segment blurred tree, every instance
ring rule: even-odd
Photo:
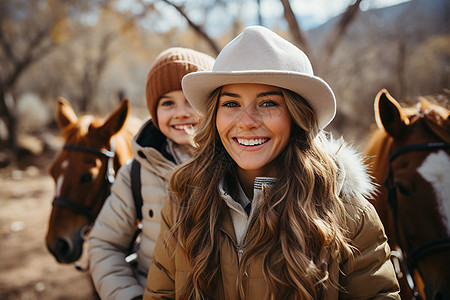
[[[104,6],[99,11],[93,24],[86,24],[82,26],[75,24],[74,31],[78,32],[74,36],[70,46],[65,49],[65,56],[61,58],[67,61],[67,57],[71,57],[71,64],[67,65],[65,70],[60,70],[60,73],[65,75],[65,80],[71,81],[73,94],[71,100],[78,108],[80,112],[84,113],[95,109],[92,105],[96,96],[103,75],[108,65],[116,56],[120,54],[125,47],[129,47],[130,43],[125,42],[136,35],[136,27],[135,18],[119,12],[110,6]]]
[[[290,33],[296,45],[306,53],[316,68],[316,72],[325,74],[328,67],[329,61],[339,43],[360,9],[360,5],[363,0],[356,0],[348,6],[344,13],[339,18],[339,20],[331,31],[324,44],[319,56],[315,56],[311,50],[311,47],[302,29],[292,8],[289,0],[280,0],[284,9],[284,17],[288,24]]]
[[[184,6],[175,4],[174,2],[166,0],[162,0],[166,3],[174,7],[186,20],[191,28],[207,41],[210,46],[215,53],[217,55],[220,51],[220,50],[216,43],[206,32],[201,25],[197,24],[187,15],[185,11]]]
[[[298,21],[298,18],[291,7],[290,0],[280,0],[284,10],[284,18],[288,25],[289,31],[294,43],[306,53],[312,61],[314,65],[324,69],[323,73],[326,73],[327,67],[329,60],[342,38],[360,10],[360,5],[363,0],[355,0],[351,2],[336,24],[334,29],[330,33],[318,57],[314,56],[309,42],[305,34]],[[184,1],[185,4],[168,0],[161,0],[165,3],[174,7],[187,22],[190,27],[200,36],[207,41],[213,51],[217,54],[221,51],[215,40],[204,29],[207,24],[207,13],[203,14],[203,23],[194,21],[189,15],[186,9],[188,1]],[[227,6],[220,1],[207,1],[206,3],[202,2],[200,5],[207,7],[213,5],[222,5],[224,10],[222,14],[226,14],[231,15],[229,9],[227,12]],[[261,0],[256,0],[257,11],[258,24],[263,24],[263,17],[261,13]],[[255,0],[246,0],[240,2],[254,2]],[[192,1],[189,1],[189,5],[192,6]],[[200,8],[196,7],[197,11]]]
[[[242,24],[239,19],[242,6],[247,2],[253,2],[256,0],[210,0],[184,1],[162,0],[167,5],[174,8],[178,13],[186,22],[189,28],[193,30],[196,34],[208,44],[214,56],[220,52],[221,48],[218,42],[218,34],[213,36],[210,32],[207,28],[211,29],[214,25],[225,26],[224,31],[226,31],[226,24],[229,24],[232,29],[232,37],[235,37],[242,29]],[[162,1],[143,0],[136,0],[144,6],[144,10],[148,8],[155,9],[155,4]],[[257,11],[259,23],[263,23],[260,8],[261,1],[257,0]],[[167,7],[159,8],[165,10]],[[220,22],[216,19],[220,17]]]
[[[411,74],[409,80],[409,84],[415,93],[425,91],[427,93],[432,93],[439,90],[449,94],[450,84],[450,34],[445,35],[438,35],[429,37],[421,46],[412,50],[410,62],[406,67],[405,74]],[[450,108],[450,102],[445,104]]]
[[[322,64],[324,69],[321,73],[326,73],[326,69],[328,68],[330,58],[344,35],[352,22],[354,21],[357,14],[360,10],[360,7],[362,0],[356,0],[351,4],[349,5],[345,11],[339,18],[338,22],[327,39],[323,48],[320,55],[319,60]]]
[[[284,17],[289,26],[290,33],[293,38],[295,44],[301,49],[302,49],[309,58],[312,59],[309,43],[307,40],[303,31],[292,8],[289,0],[280,0],[283,6],[284,10]]]
[[[52,0],[38,0],[32,1],[17,0],[13,1],[0,1],[0,64],[1,68],[0,79],[0,116],[9,132],[5,147],[16,153],[17,143],[17,133],[16,106],[14,94],[14,89],[20,77],[34,64],[53,51],[60,45],[67,41],[69,33],[66,29],[67,21],[78,13],[97,6],[103,1],[73,0],[60,1]]]

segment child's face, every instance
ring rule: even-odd
[[[241,169],[248,171],[256,171],[256,176],[276,176],[275,169],[271,164],[275,158],[279,155],[286,145],[289,139],[291,128],[291,117],[280,88],[268,85],[258,84],[232,84],[223,86],[219,99],[216,122],[216,126],[222,142],[225,148]]]
[[[194,110],[186,99],[181,89],[164,94],[159,101],[156,113],[157,113],[158,125],[161,132],[167,137],[176,143],[182,145],[191,143],[193,131],[198,128],[200,121],[200,115]]]

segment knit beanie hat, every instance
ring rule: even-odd
[[[146,98],[147,106],[155,126],[158,127],[157,116],[156,112],[159,99],[165,94],[177,90],[182,90],[181,82],[183,77],[187,74],[198,71],[210,71],[212,68],[215,61],[211,56],[191,49],[186,48],[174,47],[163,51],[156,59],[149,71],[146,84]]]

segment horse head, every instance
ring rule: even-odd
[[[397,265],[399,281],[402,287],[402,298],[407,299],[425,297],[429,299],[450,299],[450,143],[450,123],[448,110],[424,100],[415,107],[404,108],[385,90],[381,90],[375,100],[375,116],[379,130],[369,143],[367,152],[375,180],[380,188],[374,204],[385,226],[391,248],[395,254],[394,265]]]
[[[78,117],[69,103],[64,98],[59,98],[56,118],[65,141],[64,147],[50,167],[50,173],[56,183],[56,189],[52,207],[46,239],[48,249],[60,263],[70,263],[79,259],[82,253],[82,248],[84,237],[93,223],[109,193],[110,186],[119,167],[132,157],[131,141],[139,126],[136,122],[129,122],[129,101],[125,100],[111,113],[104,119],[88,115]]]

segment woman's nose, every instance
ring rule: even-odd
[[[260,125],[260,120],[257,110],[250,106],[246,108],[239,114],[237,123],[239,127],[247,129],[256,128]]]

